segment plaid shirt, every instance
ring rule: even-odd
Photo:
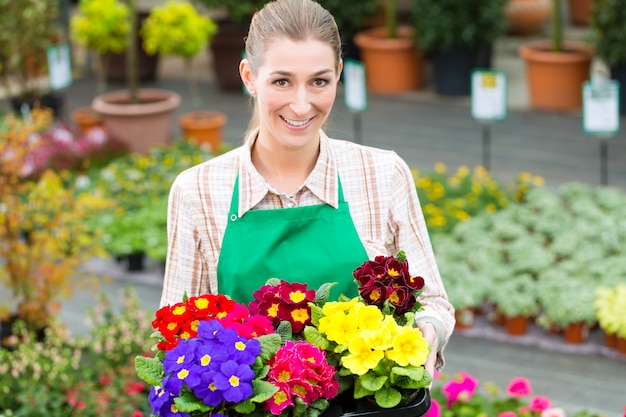
[[[168,213],[168,250],[161,306],[182,301],[183,291],[189,296],[219,292],[217,281],[217,268],[222,240],[225,231],[235,180],[239,174],[240,195],[238,211],[240,217],[249,210],[305,206],[325,203],[337,208],[337,178],[340,177],[345,199],[348,203],[354,224],[369,257],[395,255],[401,250],[405,251],[411,274],[426,279],[421,299],[425,309],[418,314],[418,320],[427,320],[435,325],[439,339],[439,352],[443,350],[454,328],[454,310],[448,301],[436,263],[411,172],[407,165],[395,152],[358,145],[352,142],[329,139],[324,133],[320,132],[320,152],[316,165],[304,183],[294,195],[287,195],[269,185],[257,171],[251,161],[251,150],[257,132],[252,132],[245,145],[184,171],[175,180],[170,190]],[[443,363],[443,357],[437,360],[440,367]]]

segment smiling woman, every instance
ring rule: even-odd
[[[253,16],[246,42],[246,57],[239,65],[240,76],[251,96],[253,115],[243,146],[179,174],[171,188],[168,215],[168,251],[161,305],[176,303],[185,293],[191,296],[217,292],[230,296],[238,302],[249,302],[252,293],[270,278],[279,278],[289,282],[305,282],[313,288],[330,281],[339,283],[332,289],[331,300],[337,300],[341,294],[351,297],[356,296],[352,275],[355,266],[381,255],[393,255],[403,250],[411,267],[411,275],[424,277],[425,289],[419,298],[425,309],[417,314],[415,320],[430,348],[425,367],[432,374],[434,367],[443,365],[443,350],[454,327],[454,315],[439,274],[411,173],[407,165],[395,152],[363,146],[347,141],[328,138],[323,129],[332,110],[342,69],[341,42],[336,24],[331,14],[313,0],[276,0],[268,3]]]

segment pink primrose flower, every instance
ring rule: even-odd
[[[547,409],[550,407],[551,403],[550,399],[544,396],[536,396],[531,400],[530,405],[530,410],[533,411],[542,411]]]
[[[532,390],[530,382],[527,378],[521,377],[517,377],[512,379],[508,386],[507,391],[510,396],[517,398],[525,396],[531,394]]]
[[[442,387],[442,392],[447,396],[447,409],[451,408],[457,401],[469,402],[471,399],[478,385],[478,381],[470,375],[462,371],[456,376],[456,377],[448,382]]]

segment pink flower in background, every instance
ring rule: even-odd
[[[438,402],[434,399],[431,400],[431,405],[429,409],[425,415],[422,417],[441,417],[441,408]]]
[[[560,408],[550,408],[543,410],[541,413],[541,417],[566,417],[566,414],[564,410]]]
[[[517,398],[525,396],[531,394],[532,390],[530,382],[527,378],[521,377],[517,377],[512,379],[508,386],[507,391],[510,396]]]
[[[442,387],[442,392],[447,396],[447,408],[450,408],[459,400],[466,402],[470,401],[478,385],[478,381],[470,375],[464,372],[460,372],[455,379],[451,380]]]
[[[530,407],[531,411],[542,411],[547,409],[550,407],[551,403],[549,398],[544,396],[535,396],[531,401],[530,403]]]

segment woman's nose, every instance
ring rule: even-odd
[[[309,95],[307,90],[305,86],[295,89],[291,102],[290,107],[292,111],[296,114],[300,116],[304,116],[308,113],[311,108],[311,104],[309,99]]]

